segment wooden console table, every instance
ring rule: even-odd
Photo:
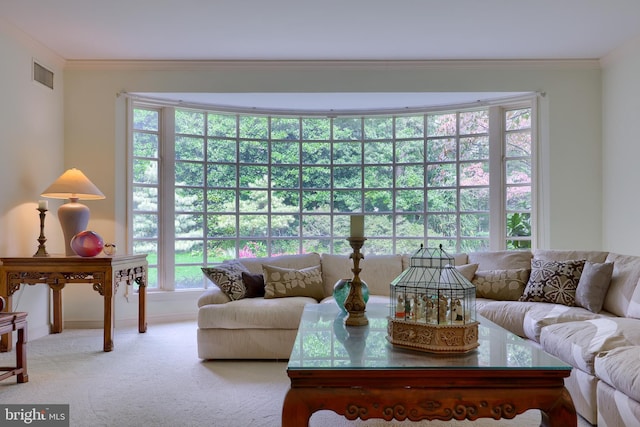
[[[16,257],[0,258],[0,295],[6,299],[5,311],[12,311],[12,295],[23,285],[47,284],[53,292],[53,323],[50,333],[59,333],[63,331],[62,312],[62,289],[69,283],[79,283],[92,284],[94,289],[104,298],[104,352],[113,351],[115,293],[120,283],[130,284],[135,283],[139,286],[138,328],[140,333],[146,332],[146,306],[147,264],[146,255],[123,255],[94,257],[62,256],[36,257]],[[0,351],[11,351],[11,341],[9,335],[3,334],[0,341]]]

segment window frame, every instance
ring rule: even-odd
[[[157,263],[150,263],[150,269],[157,271],[157,289],[171,291],[182,289],[175,287],[175,248],[172,244],[175,240],[173,221],[167,220],[175,217],[175,111],[179,109],[192,109],[229,114],[222,109],[211,106],[205,109],[201,106],[190,107],[137,99],[129,99],[127,111],[129,117],[127,154],[128,158],[128,171],[131,177],[127,179],[127,243],[129,252],[134,254],[134,243],[136,239],[133,230],[134,207],[133,194],[133,141],[134,137],[133,112],[138,108],[158,111],[159,124],[158,131],[158,210]],[[530,221],[531,227],[530,246],[535,248],[537,240],[536,212],[537,200],[537,103],[534,96],[523,99],[508,101],[503,100],[498,104],[484,107],[489,113],[489,172],[491,177],[488,215],[490,219],[487,250],[506,250],[508,240],[506,225],[507,216],[506,201],[506,170],[505,111],[528,107],[531,111],[531,169],[530,173],[531,199]],[[461,239],[460,232],[460,163],[459,152],[455,162],[458,181],[456,185],[457,250]],[[425,116],[429,114],[478,110],[478,107],[472,108],[462,107],[458,109],[449,107],[445,110],[425,109],[419,113]],[[425,234],[428,228],[427,185],[425,172],[423,217]],[[362,187],[360,196],[364,199],[366,189],[364,185],[364,166],[361,170]],[[425,118],[424,138],[425,144],[429,140]],[[300,199],[305,186],[300,181],[299,186]],[[304,236],[298,236],[299,243],[298,248],[302,248]],[[392,244],[395,253],[398,242],[394,236]],[[460,135],[456,133],[456,145],[460,148]],[[390,214],[393,217],[398,214],[394,205]],[[396,232],[396,221],[392,220],[393,236]],[[206,288],[209,283],[202,277],[202,287]],[[304,165],[300,157],[298,166],[301,172]],[[332,171],[335,166],[332,160],[328,165]],[[395,114],[386,111],[381,115],[388,116]],[[394,180],[392,191],[398,190]],[[327,215],[339,215],[331,210]],[[360,144],[367,140],[361,135]],[[274,189],[268,184],[269,194]],[[206,234],[203,238],[205,243],[209,238]],[[273,112],[273,116],[280,116],[279,112]],[[238,216],[236,212],[236,227],[238,227]],[[335,141],[331,140],[332,152]],[[425,153],[424,165],[428,164]],[[365,211],[363,199],[361,209]],[[493,191],[497,186],[501,191]],[[236,254],[240,247],[236,244]],[[207,264],[205,255],[203,265]],[[270,160],[269,171],[273,164]],[[501,215],[492,215],[497,211]],[[240,134],[235,134],[238,141]],[[415,115],[415,113],[398,115]],[[302,114],[297,117],[308,117]],[[335,189],[332,182],[331,190]],[[243,236],[235,239],[242,240]],[[394,141],[396,137],[394,128]]]

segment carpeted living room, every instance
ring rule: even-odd
[[[636,124],[640,66],[640,3],[631,0],[541,1],[505,5],[503,1],[297,2],[226,2],[130,0],[3,0],[0,5],[0,55],[3,59],[0,107],[0,296],[6,302],[0,312],[0,425],[25,425],[28,407],[47,404],[65,411],[60,426],[299,426],[325,426],[454,425],[504,426],[565,425],[616,427],[640,423],[640,333],[640,257],[635,204],[629,189],[640,177]],[[438,270],[430,279],[405,282],[413,266]],[[422,245],[429,250],[446,250],[421,260]],[[368,287],[358,290],[358,273]]]

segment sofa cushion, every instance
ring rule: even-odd
[[[585,265],[577,287],[575,299],[577,305],[596,313],[600,312],[608,289],[610,284],[613,270],[613,263],[595,263],[587,261]]]
[[[591,262],[600,263],[604,263],[608,255],[608,252],[600,251],[587,251],[565,250],[538,249],[533,251],[533,257],[539,259],[550,261],[586,260]]]
[[[636,345],[640,344],[640,320],[612,317],[601,317],[582,321],[550,325],[542,329],[540,336],[540,343],[546,351],[556,356],[575,367],[587,373],[594,374],[594,360],[599,353],[623,346]]]
[[[614,263],[613,273],[610,285],[603,305],[603,309],[618,316],[625,317],[627,313],[640,277],[640,256],[630,256],[610,253],[605,261]]]
[[[541,303],[529,302],[507,301],[497,301],[478,298],[476,304],[477,313],[519,336],[526,337],[523,327],[525,315],[531,309]]]
[[[476,297],[488,298],[498,300],[506,300],[517,301],[522,295],[530,275],[530,269],[511,269],[507,270],[477,270],[472,282],[476,287]]]
[[[370,295],[384,295],[388,296],[390,293],[390,284],[402,271],[402,255],[367,255],[359,263],[361,270],[359,277],[367,284]],[[325,291],[328,296],[332,294],[334,286],[338,280],[346,278],[352,278],[354,273],[350,270],[354,267],[352,261],[348,256],[344,255],[322,254],[322,266]]]
[[[240,258],[239,261],[253,274],[263,274],[262,266],[265,264],[279,267],[299,269],[316,266],[321,264],[320,254],[316,253],[307,253],[303,254],[274,256],[272,257],[244,258]]]
[[[639,402],[640,400],[640,346],[624,346],[615,348],[600,353],[595,357],[594,368],[596,376],[623,393]]]
[[[303,310],[305,305],[317,303],[315,299],[306,297],[291,297],[270,299],[258,298],[236,300],[225,304],[217,304],[205,305],[198,310],[198,328],[203,329],[289,329],[297,330]]]
[[[531,251],[489,251],[485,252],[474,252],[468,254],[468,263],[474,263],[479,264],[478,270],[495,270],[518,269],[530,269],[532,256]]]
[[[236,300],[244,298],[246,293],[246,288],[242,280],[242,272],[249,272],[238,260],[230,260],[214,267],[201,267],[204,274],[212,283],[218,287],[232,300]]]
[[[575,306],[575,295],[577,287],[585,262],[584,260],[561,261],[549,261],[534,258],[531,262],[531,272],[529,280],[519,301],[546,302],[571,306]]]
[[[601,316],[586,309],[579,307],[570,307],[559,304],[543,303],[536,303],[534,306],[530,307],[525,314],[523,322],[523,329],[526,337],[539,343],[541,331],[547,326],[562,323],[593,319]]]
[[[273,266],[264,264],[263,267],[265,282],[265,299],[274,298],[298,296],[312,297],[318,301],[324,298],[323,280],[321,266],[319,265],[302,269],[295,269]]]

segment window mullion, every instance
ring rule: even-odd
[[[489,107],[489,146],[490,198],[489,202],[490,206],[490,218],[489,233],[490,237],[489,246],[489,250],[504,250],[506,247],[506,217],[505,208],[506,186],[504,162],[505,155],[504,146],[504,121],[502,117],[503,110],[499,107]]]
[[[159,218],[158,231],[158,263],[163,267],[159,269],[159,276],[160,287],[165,290],[175,290],[175,243],[175,198],[175,109],[171,107],[164,107],[162,111],[160,152],[159,189],[159,204],[160,208],[158,214]]]

